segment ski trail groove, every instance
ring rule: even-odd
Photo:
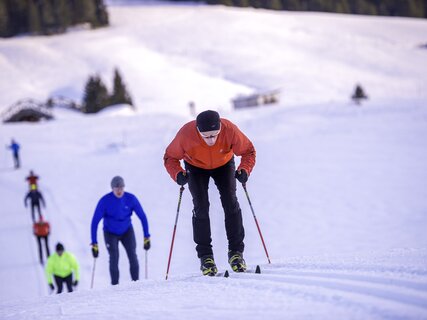
[[[333,278],[326,279],[317,277],[299,275],[295,276],[284,273],[271,274],[265,273],[260,275],[256,274],[242,274],[230,273],[230,279],[246,280],[254,281],[261,280],[264,282],[273,282],[277,284],[292,284],[300,286],[304,286],[319,287],[324,289],[344,292],[358,294],[396,302],[427,310],[427,291],[420,291],[416,289],[401,286],[399,281],[392,283],[388,283],[384,282],[379,284],[374,282],[367,281],[366,279],[356,277],[343,279]]]

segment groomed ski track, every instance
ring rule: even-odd
[[[19,319],[88,319],[98,315],[106,319],[144,319],[149,317],[167,319],[196,319],[220,316],[224,319],[246,318],[295,319],[303,318],[330,319],[331,315],[348,319],[425,319],[427,315],[427,275],[421,270],[406,270],[362,265],[356,271],[354,263],[348,264],[340,262],[335,267],[329,263],[324,265],[290,263],[262,265],[262,274],[248,273],[243,274],[230,272],[229,278],[219,277],[205,277],[199,274],[184,275],[172,277],[168,280],[150,280],[103,290],[81,290],[78,295],[63,295],[55,298],[47,297],[31,301],[23,301],[19,307]],[[11,307],[7,312],[2,308],[0,313],[1,319],[12,319],[18,315]],[[165,307],[161,310],[156,306],[160,300]],[[120,306],[122,299],[126,299],[126,309]],[[304,306],[304,313],[299,309]]]

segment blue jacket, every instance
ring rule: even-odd
[[[12,153],[16,154],[18,153],[20,148],[19,144],[18,144],[15,142],[14,142],[8,147],[14,152]]]
[[[91,224],[91,232],[92,244],[97,243],[97,231],[98,225],[101,219],[104,219],[104,225],[103,230],[116,235],[123,235],[131,226],[131,216],[134,211],[141,221],[144,233],[144,237],[150,237],[147,218],[144,211],[137,198],[132,193],[125,192],[121,198],[116,197],[112,191],[101,198],[97,205]]]

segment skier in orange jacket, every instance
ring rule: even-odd
[[[164,164],[171,178],[180,185],[188,184],[193,200],[193,233],[197,254],[201,261],[202,274],[212,276],[218,272],[213,255],[209,213],[208,185],[210,177],[212,177],[219,191],[221,200],[225,215],[225,225],[228,242],[228,258],[233,271],[242,272],[246,270],[246,265],[243,258],[244,244],[244,230],[241,211],[236,194],[236,179],[245,184],[255,164],[256,152],[252,142],[240,131],[238,127],[229,120],[221,118],[217,112],[209,110],[199,114],[196,120],[191,121],[182,127],[167,148],[164,157]],[[235,170],[234,155],[241,156],[240,166]],[[185,169],[180,165],[180,160],[184,160]]]

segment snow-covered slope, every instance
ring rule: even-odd
[[[413,65],[427,54],[408,44],[420,40],[419,31],[427,27],[425,20],[281,13],[196,6],[111,7],[113,27],[92,32],[81,31],[57,37],[9,39],[0,41],[1,54],[10,53],[1,63],[12,71],[9,82],[1,77],[1,99],[15,99],[24,92],[46,96],[52,88],[64,87],[69,92],[79,92],[87,72],[97,69],[108,75],[116,59],[122,58],[123,72],[139,102],[140,111],[134,114],[122,106],[90,117],[56,110],[57,120],[38,124],[0,125],[0,143],[6,145],[13,136],[22,144],[22,170],[13,171],[9,152],[4,149],[0,155],[0,197],[2,222],[0,236],[0,319],[199,319],[205,317],[219,319],[250,318],[295,319],[422,319],[427,317],[427,239],[424,234],[427,218],[427,151],[426,147],[427,125],[425,64]],[[190,193],[184,192],[169,280],[164,280],[179,190],[164,170],[162,159],[165,148],[182,124],[191,119],[185,103],[196,94],[206,101],[202,106],[219,108],[222,116],[235,122],[252,140],[257,150],[257,164],[247,186],[273,263],[268,265],[244,192],[238,188],[246,232],[246,260],[251,267],[260,263],[264,274],[233,275],[229,278],[201,278],[192,238]],[[93,261],[90,251],[89,225],[97,200],[109,190],[110,178],[118,173],[126,179],[126,190],[137,195],[148,215],[153,244],[148,254],[148,280],[130,283],[126,254],[121,254],[121,285],[109,287],[108,258],[104,245],[96,265],[95,289],[89,290]],[[76,293],[50,297],[37,257],[29,210],[22,205],[27,186],[24,179],[31,168],[41,176],[40,187],[47,201],[46,217],[52,225],[51,248],[59,240],[76,255],[81,265],[81,282]],[[307,48],[307,64],[283,64],[288,58],[303,59],[298,53],[286,50],[294,47],[278,40],[277,23],[303,25],[318,45],[329,43],[333,29],[347,30],[337,39],[362,39],[358,50],[331,47],[315,55],[312,41],[299,39]],[[278,82],[289,85],[280,106],[233,112],[226,103],[231,95],[257,86],[270,87]],[[213,183],[210,190],[212,231],[215,257],[221,271],[226,269],[226,243],[222,209]],[[366,57],[354,70],[365,76],[370,102],[358,107],[346,101],[355,80],[348,67],[356,57]],[[33,73],[41,82],[29,81],[21,74],[30,63],[23,47],[33,48]],[[140,222],[135,219],[142,278],[145,260]],[[330,72],[312,73],[314,64],[323,65],[339,69],[342,83]],[[379,53],[388,42],[387,61],[376,64],[378,54],[366,54],[376,47]],[[247,37],[236,41],[239,22],[246,18]],[[38,56],[39,48],[58,54],[59,60]],[[300,36],[301,28],[285,30],[294,40]],[[213,25],[229,30],[226,36],[219,37]],[[70,69],[61,78],[55,73],[60,65]],[[383,82],[383,87],[369,81],[369,74]],[[52,78],[44,78],[40,71],[52,69]],[[218,58],[223,54],[230,57],[230,65]],[[299,93],[293,85],[303,88],[304,84],[313,84]],[[403,96],[395,88],[402,80]],[[383,25],[394,28],[393,33],[378,27]],[[360,33],[366,24],[377,27]],[[268,59],[247,59],[268,54]],[[81,51],[74,47],[78,40],[82,44]],[[343,58],[345,67],[332,56]],[[260,38],[249,39],[256,34],[257,24]],[[160,69],[168,71],[158,79]],[[95,54],[108,51],[101,59]],[[295,79],[285,81],[290,72]],[[21,88],[10,85],[13,79]],[[175,96],[179,104],[170,104]],[[167,31],[173,27],[173,38]]]
[[[427,71],[426,50],[418,49],[419,45],[426,42],[427,24],[423,19],[373,17],[315,13],[280,12],[212,6],[163,4],[159,5],[110,7],[111,27],[93,31],[81,30],[53,37],[14,38],[0,41],[0,89],[8,95],[0,95],[0,110],[23,98],[35,98],[45,101],[50,95],[61,95],[81,101],[83,88],[90,74],[98,73],[111,88],[114,67],[119,67],[138,107],[143,110],[156,112],[160,110],[182,114],[187,113],[187,102],[195,101],[198,112],[205,107],[230,109],[230,98],[253,90],[281,88],[284,92],[286,105],[311,104],[317,102],[346,101],[359,81],[373,98],[395,100],[427,99],[425,75]]]

